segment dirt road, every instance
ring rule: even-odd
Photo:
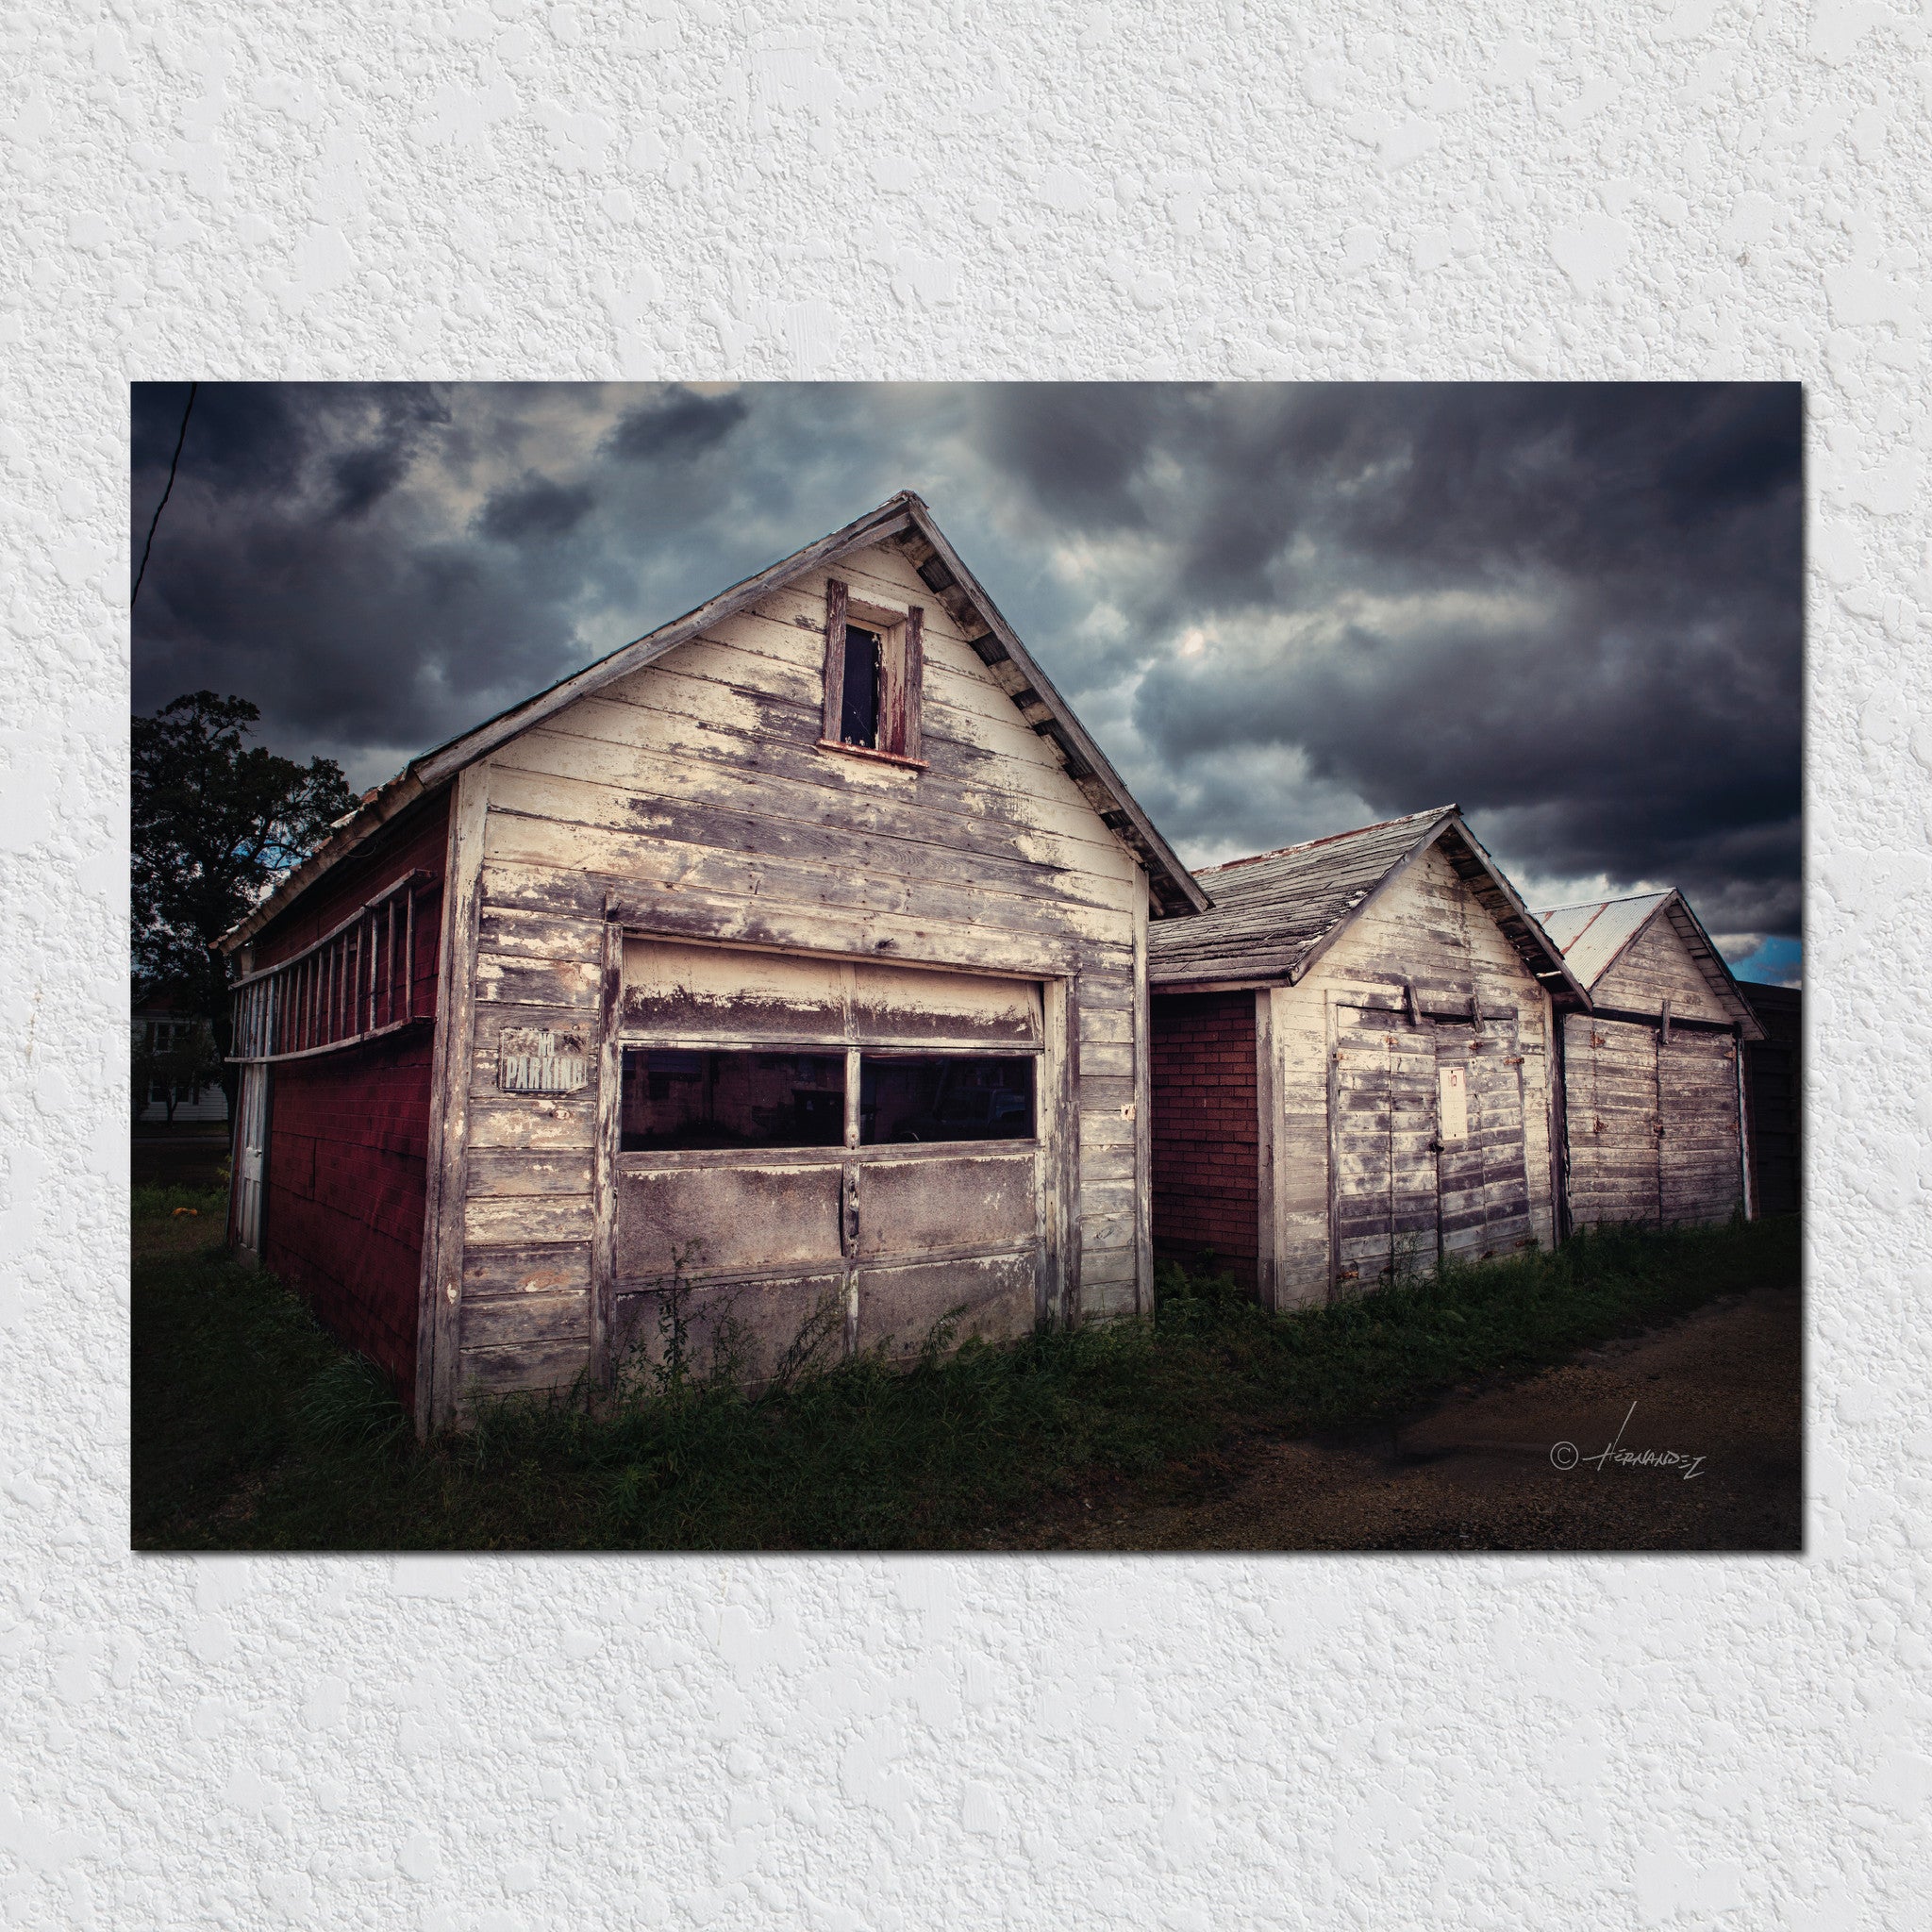
[[[1793,1290],[1763,1290],[1716,1302],[1667,1327],[1595,1348],[1521,1383],[1453,1393],[1402,1427],[1322,1441],[1247,1437],[1197,1466],[1186,1500],[1153,1502],[1125,1485],[1075,1499],[1023,1541],[1025,1547],[1133,1550],[1794,1550],[1802,1546],[1801,1296]]]

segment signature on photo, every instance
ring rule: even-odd
[[[1600,1473],[1606,1465],[1632,1468],[1682,1469],[1682,1479],[1688,1480],[1699,1475],[1705,1457],[1673,1450],[1625,1450],[1620,1445],[1637,1404],[1633,1401],[1614,1439],[1601,1451],[1593,1455],[1584,1455],[1569,1441],[1559,1441],[1551,1447],[1550,1460],[1557,1469],[1567,1472],[1583,1463],[1592,1463]]]

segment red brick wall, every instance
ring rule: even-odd
[[[1157,1257],[1190,1260],[1208,1247],[1251,1292],[1256,1289],[1258,1198],[1258,1138],[1254,993],[1157,995],[1152,999],[1152,1084],[1153,1241]]]
[[[331,1331],[389,1372],[406,1402],[413,1398],[417,1310],[426,1197],[432,1025],[424,1024],[359,1046],[272,1066],[262,1261],[298,1290]],[[333,870],[255,941],[258,968],[298,952],[409,870],[422,870],[439,883],[417,891],[413,972],[416,1013],[432,1015],[436,1008],[448,795],[447,791],[384,828],[363,850]]]

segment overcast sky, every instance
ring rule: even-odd
[[[1184,858],[1199,865],[1455,801],[1537,908],[1676,884],[1748,977],[1796,979],[1800,905],[1800,391],[1795,385],[771,386],[202,386],[133,623],[136,711],[204,686],[259,705],[263,741],[291,756],[334,756],[358,788],[908,487],[916,490]],[[168,475],[187,387],[135,387],[131,509],[137,559]]]

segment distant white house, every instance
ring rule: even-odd
[[[197,1037],[207,1040],[211,1030],[205,1017],[179,1012],[172,995],[164,991],[139,1002],[132,1012],[131,1043],[137,1058],[137,1078],[143,1070],[138,1063],[143,1053],[160,1055],[187,1045]],[[226,1124],[228,1117],[225,1096],[218,1075],[208,1079],[192,1079],[178,1084],[173,1116],[175,1124]],[[168,1120],[169,1081],[150,1078],[135,1117],[138,1124],[163,1123]]]

